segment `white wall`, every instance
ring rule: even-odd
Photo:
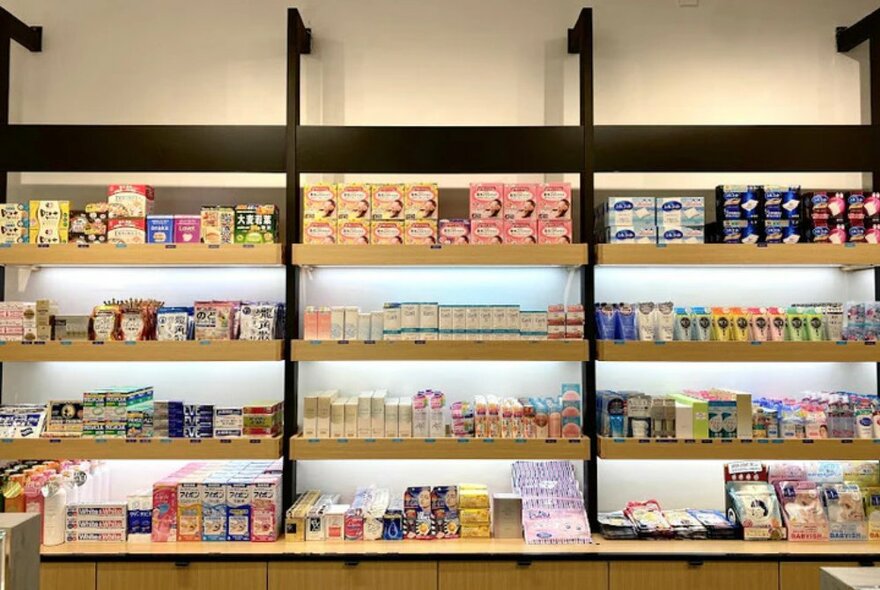
[[[303,122],[307,124],[388,125],[532,125],[577,123],[577,59],[566,54],[565,34],[585,0],[500,0],[427,2],[419,0],[303,0],[298,6],[314,35],[313,54],[304,58]],[[29,23],[44,25],[44,53],[32,55],[17,46],[13,51],[12,121],[25,123],[284,124],[286,0],[151,0],[6,0],[3,5]],[[875,0],[700,0],[699,8],[679,8],[677,0],[594,0],[596,107],[597,124],[853,124],[863,122],[864,48],[845,56],[834,52],[834,27],[854,22],[877,7]],[[870,284],[825,269],[781,276],[767,271],[683,275],[671,268],[659,274],[609,268],[597,272],[598,292],[608,298],[692,300],[694,288],[709,298],[700,281],[710,279],[720,300],[726,285],[752,283],[746,298],[784,301],[809,294],[826,298],[870,297]],[[637,386],[640,372],[670,387],[697,379],[734,381],[764,392],[775,386],[815,384],[872,388],[870,366],[810,368],[775,365],[742,372],[735,367],[665,367],[649,373],[623,365],[599,367],[600,387]],[[719,465],[676,464],[671,478],[666,463],[647,466],[603,461],[600,499],[604,508],[616,508],[622,498],[657,496],[670,504],[717,505],[720,500]],[[75,191],[77,196],[113,181],[141,180],[163,187],[224,187],[223,199],[238,187],[283,187],[282,175],[27,174],[12,177],[11,193],[18,198]],[[600,174],[598,189],[707,189],[721,182],[795,182],[806,186],[853,187],[864,182],[860,175]],[[384,478],[435,481],[432,470],[460,478],[485,477],[504,486],[506,465],[400,464],[378,467],[311,463],[300,466],[300,488],[323,481],[350,486],[381,470]],[[431,289],[452,297],[456,281],[432,277],[414,287],[402,274],[357,276],[366,283],[348,302],[368,306],[406,289]],[[387,366],[318,363],[302,367],[303,386],[328,387],[336,370],[343,387],[389,381]],[[175,392],[202,379],[225,396],[237,396],[243,381],[228,371],[189,364],[185,378],[145,368],[141,376],[159,381]],[[462,396],[476,392],[467,383],[477,370],[465,364],[446,373],[445,364],[423,369],[404,366],[393,377],[402,392],[423,381],[439,382]],[[10,367],[5,380],[21,391],[63,382],[70,366]],[[523,303],[548,301],[563,289],[562,278],[553,272],[517,295]],[[304,298],[340,296],[339,282],[352,278],[343,271],[319,272]],[[539,366],[526,382],[549,389],[576,374],[577,366]],[[67,289],[63,274],[45,273],[28,290],[29,296]],[[116,291],[101,280],[84,294],[62,293],[75,306]],[[528,368],[514,367],[506,381],[495,374],[496,388],[516,388]],[[249,291],[278,290],[278,276],[263,275]],[[61,395],[97,378],[91,372],[54,389]],[[123,291],[139,290],[146,277],[126,274]],[[186,296],[209,285],[196,275],[187,278]],[[267,393],[277,391],[280,377],[274,373],[259,382]],[[441,177],[443,186],[465,186],[470,176]],[[681,481],[703,482],[685,495]],[[210,199],[209,190],[192,201]],[[508,274],[495,277],[507,286]]]

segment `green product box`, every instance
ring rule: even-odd
[[[276,243],[278,239],[278,208],[274,205],[238,205],[235,207],[234,240],[235,244],[261,244]]]

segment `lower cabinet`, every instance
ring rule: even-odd
[[[859,563],[851,562],[782,562],[780,565],[780,590],[820,590],[820,569],[824,567],[859,567]]]
[[[305,561],[301,562],[273,562],[268,564],[268,590],[371,590],[375,589],[388,590],[437,590],[437,562],[431,561],[352,561],[348,562],[328,561],[320,561],[314,562]]]
[[[608,562],[556,561],[454,561],[446,562],[439,562],[439,590],[558,590],[562,588],[576,588],[582,590],[608,590]],[[642,585],[639,590],[643,590],[649,586]]]
[[[611,562],[609,569],[610,590],[675,590],[779,590],[779,562],[742,562],[726,561],[722,562],[704,561],[632,561],[630,562]]]
[[[63,562],[53,563],[41,563],[40,570],[40,590],[96,590],[96,564],[92,562],[73,562],[67,563]]]
[[[113,562],[97,564],[97,590],[267,590],[267,564],[263,562],[199,562],[185,563],[163,562]]]

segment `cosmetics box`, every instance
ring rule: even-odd
[[[535,220],[538,218],[537,213],[537,207],[539,184],[524,183],[522,184],[508,184],[504,185],[503,199],[503,220],[508,221]]]
[[[420,304],[416,302],[404,302],[400,304],[400,340],[411,341],[419,340],[420,332]]]
[[[319,394],[313,393],[304,396],[303,405],[303,436],[306,438],[313,438],[317,437],[317,421],[318,399]]]
[[[211,205],[201,206],[200,217],[200,228],[201,242],[208,244],[230,244],[234,242],[235,211],[231,206]]]
[[[398,406],[398,437],[403,438],[411,438],[413,435],[413,407],[412,398],[400,398]]]
[[[380,341],[384,339],[384,311],[374,311],[370,313],[370,333],[369,340],[376,341]]]
[[[344,309],[344,313],[343,334],[342,339],[347,341],[356,340],[358,336],[358,325],[360,313],[359,308],[354,306],[346,306]]]
[[[548,183],[539,185],[538,189],[537,216],[539,220],[571,220],[571,184],[563,181],[558,183]]]
[[[331,402],[330,430],[329,434],[331,438],[341,438],[345,436],[345,410],[346,400],[337,398]]]
[[[656,217],[658,226],[692,226],[701,227],[706,223],[704,197],[657,197],[656,202]]]
[[[522,522],[522,499],[518,494],[512,493],[495,493],[492,497],[492,536],[497,539],[522,539],[523,535]]]
[[[387,395],[387,390],[378,390],[372,393],[371,402],[371,408],[370,412],[371,420],[370,436],[374,438],[380,438],[385,437],[385,406]]]
[[[383,340],[395,341],[401,339],[401,305],[396,303],[385,303],[383,311],[383,319],[382,323],[383,329]]]
[[[422,184],[409,184],[405,185],[405,218],[407,221],[412,220],[432,220],[436,221],[438,218],[439,202],[437,184],[433,183],[426,183]]]
[[[335,219],[305,219],[303,227],[303,244],[332,244],[336,243],[337,235],[337,224]]]
[[[439,328],[439,304],[433,303],[419,303],[419,315],[418,340],[437,340]]]
[[[439,219],[438,243],[443,245],[468,244],[470,241],[471,224],[469,219]]]
[[[400,401],[399,398],[390,398],[385,400],[384,416],[385,420],[384,432],[384,436],[388,438],[394,438],[398,437],[399,430],[398,413]]]
[[[404,229],[404,222],[401,220],[387,220],[383,221],[375,221],[371,222],[371,232],[370,243],[381,245],[396,245],[403,244],[405,240]]]
[[[655,197],[611,197],[600,207],[599,216],[602,224],[609,227],[616,226],[630,226],[634,228],[643,229],[655,226],[657,222],[656,213],[657,206]]]
[[[317,438],[330,438],[330,429],[331,407],[334,399],[337,397],[338,393],[336,390],[322,392],[318,397],[317,402]]]
[[[606,228],[605,239],[606,243],[656,244],[657,238],[657,229],[653,225],[644,227],[632,226],[610,226]]]
[[[679,226],[664,225],[657,228],[657,243],[662,244],[699,244],[704,243],[705,236],[703,227]]]
[[[357,438],[370,438],[372,433],[372,391],[363,391],[358,396],[357,425]]]
[[[469,202],[471,219],[490,219],[499,220],[503,219],[504,187],[503,183],[472,183],[470,187]]]

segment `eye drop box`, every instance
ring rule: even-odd
[[[193,475],[182,480],[178,485],[178,492],[177,541],[182,542],[188,541],[192,542],[201,541],[203,517],[202,508],[202,494],[201,485]]]
[[[305,520],[305,541],[322,541],[326,539],[326,532],[324,528],[324,520],[323,516],[328,508],[332,505],[338,503],[340,497],[339,494],[326,494],[321,496],[315,504],[310,508]]]
[[[347,399],[346,400],[344,410],[344,436],[347,438],[357,438],[359,399],[358,397],[352,397]]]
[[[219,476],[215,479],[201,484],[203,521],[202,534],[202,541],[226,541],[227,535],[227,505],[226,482],[225,478]]]
[[[419,303],[406,302],[400,304],[400,340],[411,341],[419,340],[420,332],[419,326],[420,320],[420,307]]]
[[[401,339],[401,305],[396,303],[385,303],[383,311],[383,340],[396,341]]]
[[[503,217],[504,187],[503,183],[472,183],[470,186],[470,215],[471,219],[494,219],[501,220]]]
[[[334,221],[337,219],[337,187],[333,184],[317,184],[313,185],[306,185],[303,189],[303,219],[307,221],[317,220]]]
[[[371,423],[370,436],[374,438],[380,438],[385,437],[385,406],[387,395],[387,390],[378,390],[373,393],[371,400]]]
[[[143,218],[152,213],[155,197],[153,187],[146,185],[122,185],[109,185],[107,191],[107,202],[112,205],[116,205],[121,211],[123,217],[139,217]]]
[[[661,197],[656,200],[657,226],[690,226],[703,227],[706,221],[704,201],[703,197]]]
[[[334,399],[331,404],[330,431],[330,438],[341,438],[345,436],[345,412],[346,400],[342,399]]]
[[[413,435],[413,407],[412,398],[400,398],[398,406],[398,437],[403,438],[411,438]]]
[[[338,394],[336,390],[322,392],[318,395],[317,404],[317,438],[330,438],[330,429],[331,407]]]
[[[357,438],[370,438],[372,430],[372,391],[366,391],[360,393],[358,397],[357,428]]]
[[[439,324],[439,305],[436,303],[421,303],[419,306],[419,334],[418,339],[423,340],[438,340]]]
[[[340,221],[345,220],[369,220],[371,216],[371,190],[369,185],[360,183],[347,183],[338,186],[338,218]]]
[[[307,539],[307,517],[311,510],[321,498],[319,491],[314,490],[310,490],[299,495],[295,500],[293,504],[288,510],[285,516],[285,542],[301,542]]]
[[[504,239],[504,220],[492,218],[494,219],[472,219],[470,223],[471,233],[471,244],[478,245],[495,245],[503,243]]]
[[[622,226],[628,226],[639,229],[650,228],[656,226],[656,209],[657,205],[655,197],[609,197],[600,210],[600,216],[604,225],[609,227]]]
[[[388,438],[395,438],[399,436],[399,430],[398,413],[400,400],[396,398],[385,399],[384,418],[385,417],[384,436]]]
[[[356,340],[358,336],[358,324],[360,311],[358,307],[348,306],[344,308],[343,340]]]

